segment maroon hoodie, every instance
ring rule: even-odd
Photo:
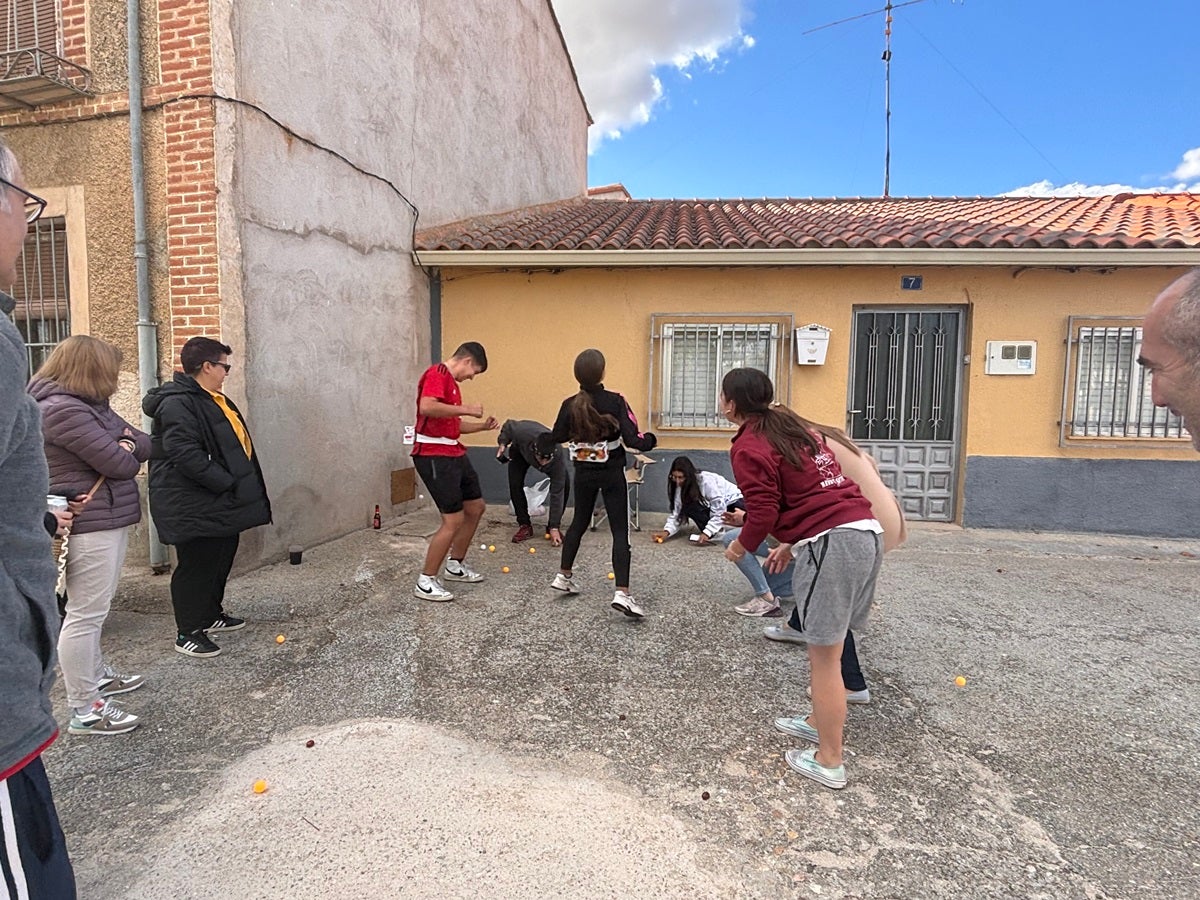
[[[736,483],[743,493],[746,510],[746,521],[738,540],[744,548],[757,548],[769,533],[782,542],[795,543],[851,522],[874,518],[870,505],[854,482],[844,475],[821,434],[813,433],[820,449],[814,459],[802,448],[797,448],[802,465],[797,469],[774,449],[764,435],[756,429],[757,421],[751,420],[742,424],[732,441],[731,461]]]

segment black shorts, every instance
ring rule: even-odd
[[[431,497],[441,513],[448,514],[461,512],[465,501],[483,499],[478,475],[466,455],[454,457],[440,456],[413,456],[414,467],[424,482]]]

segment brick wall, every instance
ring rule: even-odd
[[[144,107],[162,107],[160,123],[164,150],[166,234],[170,321],[160,323],[160,335],[171,335],[163,357],[175,363],[182,344],[195,335],[221,336],[214,147],[214,101],[207,99],[182,99],[194,94],[209,94],[213,88],[210,19],[207,0],[159,0],[157,22],[143,21],[143,28],[157,27],[159,68],[157,83],[143,85]],[[0,115],[0,127],[70,122],[128,113],[128,92],[118,91]],[[62,0],[64,56],[70,61],[87,66],[88,54],[87,0]],[[157,138],[148,119],[147,144]],[[163,222],[150,222],[151,229],[163,227]]]

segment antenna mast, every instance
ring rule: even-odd
[[[801,32],[806,35],[821,30],[883,12],[885,16],[885,26],[884,30],[885,46],[882,58],[885,64],[885,84],[884,88],[885,106],[885,140],[883,198],[890,197],[890,126],[891,122],[890,87],[891,58],[892,10],[899,8],[914,5],[925,0],[908,0],[898,3],[887,0],[883,8],[832,22]]]

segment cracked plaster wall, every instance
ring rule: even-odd
[[[402,427],[414,419],[416,378],[431,359],[430,322],[428,279],[411,261],[412,211],[388,184],[291,135],[255,109],[218,103],[217,145],[223,332],[245,370],[245,398],[275,510],[275,525],[248,534],[242,563],[279,555],[292,543],[306,546],[366,525],[376,502],[388,511],[390,471],[411,466]],[[419,227],[581,195],[586,189],[586,112],[546,0],[517,0],[499,17],[488,3],[444,4],[411,0],[370,3],[274,2],[239,4],[218,0],[212,5],[216,91],[257,106],[292,130],[394,185],[420,209]]]

